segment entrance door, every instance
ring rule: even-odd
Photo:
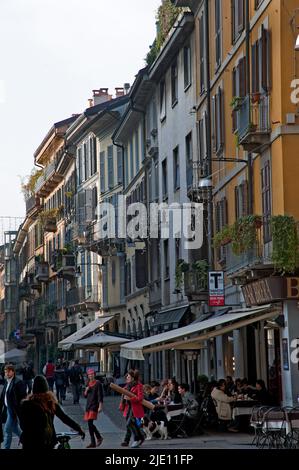
[[[281,370],[280,332],[279,328],[275,328],[271,329],[265,329],[266,345],[267,368],[268,388],[270,393],[275,401],[275,404],[280,405],[282,398]]]

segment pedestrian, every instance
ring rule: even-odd
[[[10,449],[12,440],[12,433],[20,437],[21,431],[19,424],[20,408],[21,401],[26,397],[26,388],[24,383],[16,377],[15,367],[11,364],[7,364],[4,369],[5,373],[5,384],[0,399],[0,422],[5,423],[4,428],[4,449]]]
[[[43,373],[45,376],[47,380],[49,387],[50,391],[52,391],[53,393],[54,380],[55,366],[52,359],[49,359],[43,369]]]
[[[20,418],[20,423],[22,431],[21,438],[23,449],[35,451],[40,449],[49,450],[54,448],[58,441],[57,440],[54,425],[54,417],[57,416],[63,423],[79,433],[84,440],[85,434],[80,425],[66,415],[58,403],[56,397],[49,389],[48,383],[44,376],[39,375],[34,378],[32,393],[21,403]]]
[[[64,362],[63,363],[63,367],[65,374],[65,382],[62,389],[62,400],[66,400],[66,393],[67,389],[69,386],[69,371],[68,366],[66,361]]]
[[[54,373],[54,378],[56,393],[57,399],[60,404],[62,404],[62,402],[64,394],[64,389],[66,385],[67,378],[66,377],[65,371],[62,364],[58,363],[56,366]]]
[[[99,381],[95,379],[95,373],[93,369],[88,369],[87,372],[88,379],[88,383],[83,395],[87,398],[86,405],[86,410],[84,416],[84,420],[88,422],[89,433],[91,441],[87,448],[94,448],[100,446],[103,440],[103,438],[98,430],[94,424],[94,420],[96,420],[98,413],[102,412],[103,406],[103,389],[102,385]],[[96,442],[95,437],[97,440]]]
[[[139,380],[139,371],[130,369],[126,375],[126,384],[124,388],[133,393],[137,397],[130,398],[124,395],[122,397],[119,409],[122,411],[127,423],[127,431],[124,440],[121,444],[121,446],[125,447],[129,446],[130,440],[133,433],[134,440],[131,446],[133,449],[138,447],[145,441],[145,437],[141,431],[141,420],[144,416],[144,408],[142,404],[142,401],[144,397],[142,384]]]
[[[25,384],[27,393],[31,393],[32,389],[32,381],[35,375],[32,365],[26,362],[23,363],[23,368],[21,369],[22,377],[24,384]]]
[[[71,383],[72,387],[73,400],[73,404],[79,404],[79,402],[81,391],[82,384],[84,383],[82,368],[80,367],[78,358],[76,359],[74,364],[69,373],[69,379]]]

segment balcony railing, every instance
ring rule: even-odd
[[[202,296],[206,297],[207,295],[207,276],[203,277],[200,273],[194,270],[192,270],[184,273],[184,287],[185,295],[190,296]]]
[[[35,277],[37,281],[43,282],[47,282],[49,279],[49,263],[47,262],[37,262],[35,268]]]
[[[31,290],[30,285],[26,282],[24,283],[22,283],[19,287],[19,299],[22,300],[30,300],[31,296]]]
[[[63,176],[60,169],[59,164],[62,156],[60,152],[55,159],[54,159],[44,168],[43,173],[38,179],[35,187],[35,191],[39,196],[44,197],[48,195],[58,183],[62,180]]]
[[[98,304],[100,296],[97,287],[92,286],[88,286],[86,287],[79,287],[70,289],[66,294],[66,306],[70,307],[82,304],[89,303],[93,303]]]
[[[26,203],[26,214],[32,212],[35,208],[36,210],[40,208],[40,199],[34,195],[33,195],[27,199],[25,205]]]
[[[249,270],[272,269],[271,254],[269,251],[267,255],[261,242],[256,242],[252,248],[239,255],[234,254],[231,244],[226,245],[226,274],[229,276],[235,276],[245,274]]]
[[[239,144],[243,146],[244,150],[249,151],[253,151],[259,147],[266,145],[270,142],[270,134],[271,130],[270,121],[270,110],[269,108],[270,98],[268,94],[257,94],[248,95],[244,97],[239,106],[237,111],[238,119],[238,134]]]

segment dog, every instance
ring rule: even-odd
[[[154,439],[153,438],[155,434],[159,434],[160,435],[160,439],[164,440],[168,439],[168,432],[167,427],[165,421],[152,421],[147,417],[145,416],[142,420],[142,428],[144,432],[146,437],[145,439],[148,440]]]

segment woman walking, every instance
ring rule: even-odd
[[[127,431],[124,440],[120,446],[126,447],[129,446],[130,440],[133,433],[134,439],[131,448],[137,448],[144,442],[145,438],[141,430],[141,420],[144,416],[144,408],[142,404],[142,401],[144,397],[143,392],[143,386],[139,379],[139,372],[136,370],[129,370],[126,376],[126,383],[125,388],[137,396],[131,398],[123,396],[119,407],[127,421]]]
[[[49,391],[49,387],[45,376],[35,376],[33,383],[32,394],[22,401],[20,409],[20,425],[22,432],[20,439],[24,450],[35,450],[40,449],[49,450],[54,448],[57,442],[55,430],[53,422],[55,415],[65,424],[79,433],[84,440],[85,434],[80,425],[74,421],[63,412],[53,392]]]
[[[94,424],[94,420],[96,420],[98,413],[102,411],[103,403],[103,391],[101,383],[95,379],[95,373],[93,369],[87,369],[88,382],[88,386],[85,390],[84,395],[87,399],[86,404],[86,410],[84,416],[84,420],[88,422],[88,425],[90,436],[91,441],[87,448],[94,448],[100,446],[103,440],[103,438],[98,430]]]

